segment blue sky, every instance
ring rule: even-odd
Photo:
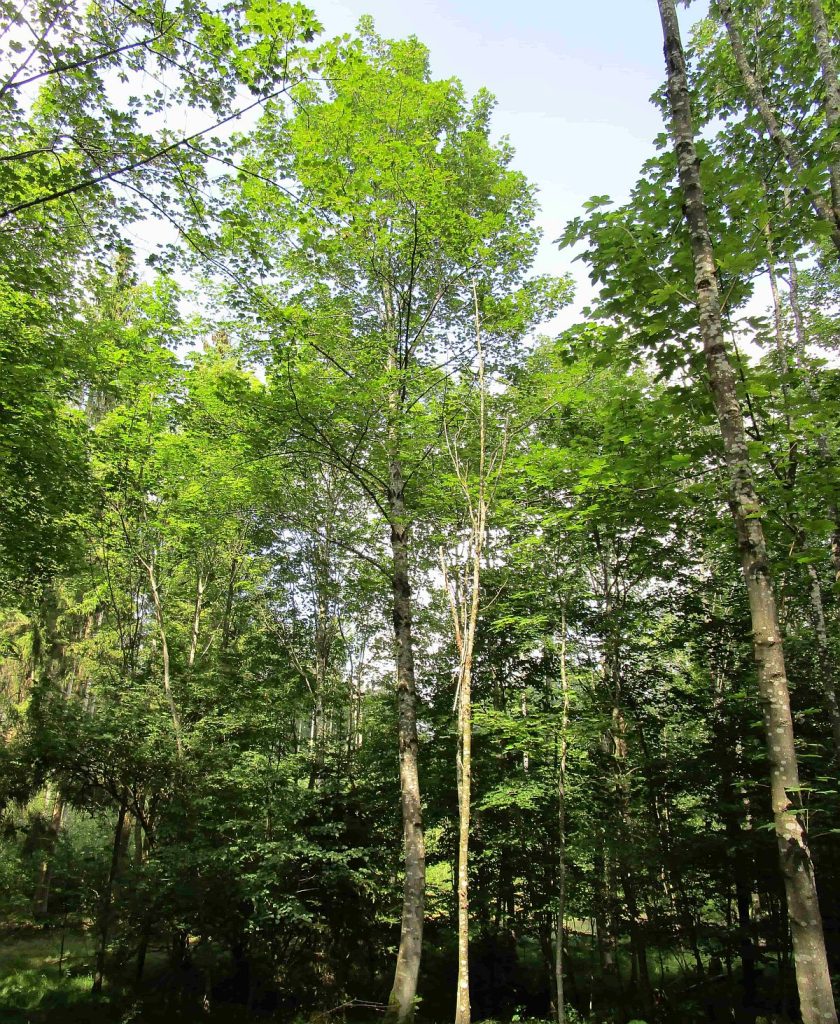
[[[517,152],[516,164],[540,189],[544,238],[537,268],[542,272],[573,272],[578,284],[578,308],[590,296],[584,270],[550,243],[592,194],[608,194],[618,200],[625,198],[636,179],[642,162],[653,152],[652,139],[663,129],[659,114],[648,99],[665,78],[660,26],[656,0],[592,0],[588,3],[537,0],[414,0],[405,3],[389,0],[311,0],[328,36],[352,30],[363,13],[373,15],[379,33],[393,38],[414,34],[430,47],[434,74],[439,77],[458,76],[470,92],[484,86],[497,96],[496,130],[509,136]],[[681,11],[684,29],[707,9],[706,3],[696,3],[689,14]],[[552,327],[571,322],[575,313],[570,310]]]

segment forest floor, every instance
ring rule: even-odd
[[[31,928],[15,930],[0,936],[0,1020],[5,1024],[126,1024],[148,1020],[147,1016],[133,1003],[119,978],[110,978],[105,994],[99,997],[92,995],[96,940],[91,932],[76,928],[43,930]],[[164,957],[150,953],[151,972]]]
[[[0,933],[0,1021],[6,1024],[168,1024],[173,1021],[195,1021],[208,1019],[195,992],[176,995],[164,950],[149,950],[144,988],[140,994],[131,986],[133,969],[110,968],[102,996],[91,995],[96,947],[93,933],[77,928],[43,930],[30,927]],[[649,1024],[665,1021],[683,1024],[698,1021],[728,1021],[737,998],[733,985],[713,980],[687,985],[682,965],[665,958],[658,960],[660,984],[671,990],[671,998],[648,1018]],[[592,1021],[627,1020],[632,1017],[620,991],[607,992],[601,986]],[[255,1020],[242,1005],[215,1004],[211,1020],[225,1024]],[[581,981],[589,967],[589,949],[578,947],[575,968]],[[512,1018],[520,1024],[541,1024],[522,1007]],[[582,1022],[588,1019],[570,1008],[569,1021]],[[786,1016],[758,1019],[787,1020]],[[437,1017],[431,1004],[425,1008]]]
[[[11,1024],[49,1019],[61,1020],[62,1016],[68,1021],[95,1020],[87,1014],[86,1004],[90,1004],[94,950],[92,938],[86,932],[67,929],[62,948],[62,932],[25,930],[6,935],[0,943],[0,1017]]]

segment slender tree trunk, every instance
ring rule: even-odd
[[[830,650],[822,597],[822,591],[818,573],[814,565],[808,564],[810,587],[810,599],[812,618],[817,645],[817,655],[822,686],[832,731],[835,758],[840,763],[840,704],[838,700],[836,684],[836,669]]]
[[[459,656],[459,665],[456,696],[459,740],[457,769],[459,812],[457,893],[458,901],[458,967],[455,1024],[471,1024],[469,965],[469,842],[471,818],[472,674],[481,592],[481,570],[491,490],[489,476],[495,472],[497,481],[506,453],[506,430],[500,448],[488,460],[485,367],[477,287],[473,281],[473,292],[477,362],[479,456],[475,494],[470,475],[445,428],[450,458],[462,492],[468,516],[469,530],[463,592],[460,607],[455,593],[450,589],[444,554],[441,548],[441,566],[452,613],[454,633]]]
[[[127,802],[124,794],[120,804],[114,836],[110,868],[105,890],[102,898],[99,942],[92,991],[95,995],[101,992],[103,983],[105,960],[110,928],[113,891],[119,867],[120,855],[127,809]]]
[[[768,255],[767,267],[773,305],[774,337],[779,364],[778,370],[781,380],[781,387],[784,403],[786,425],[790,431],[789,392],[788,379],[790,368],[784,328],[781,299],[779,291],[774,249],[771,228],[768,221],[764,230]]]
[[[469,979],[469,844],[471,789],[471,753],[472,731],[471,684],[472,654],[465,655],[460,681],[459,727],[460,739],[460,753],[458,767],[458,785],[459,815],[457,888],[458,900],[458,967],[455,1024],[470,1024],[471,1015]]]
[[[557,1024],[564,1024],[566,1019],[563,974],[564,965],[563,944],[566,891],[566,768],[568,739],[569,703],[570,699],[566,661],[567,645],[567,635],[565,606],[561,611],[560,675],[561,679],[562,706],[557,781],[558,808],[557,869],[557,907],[555,923],[555,947],[554,974],[556,994],[556,1012]]]
[[[600,861],[596,868],[597,887],[596,892],[596,934],[600,965],[602,978],[618,977],[617,944],[617,930],[615,926],[613,873],[611,869],[609,852],[605,843],[602,845]]]
[[[756,954],[750,910],[751,906],[750,886],[736,863],[735,887],[738,924],[739,947],[742,969],[742,1001],[740,1017],[746,1022],[754,1022],[757,1014],[756,1001]]]
[[[804,383],[810,399],[816,404],[819,400],[819,395],[815,380],[807,361],[807,340],[804,319],[799,298],[798,271],[795,259],[791,257],[789,261],[789,292],[796,344],[797,363],[804,376]],[[836,493],[829,498],[829,513],[834,524],[830,542],[830,552],[837,585],[840,586],[840,515]],[[827,438],[824,432],[818,436],[817,441],[821,458],[827,463],[831,459]]]
[[[831,140],[830,146],[831,158],[829,169],[833,212],[835,223],[840,225],[840,136],[840,82],[832,50],[832,45],[822,0],[808,0],[814,36],[815,47],[819,58],[824,88],[824,107],[826,122]]]
[[[803,1024],[833,1024],[837,1022],[812,862],[802,816],[798,811],[800,789],[783,647],[759,504],[748,455],[742,412],[723,334],[713,250],[692,125],[689,93],[675,0],[658,0],[663,29],[672,129],[694,261],[696,297],[709,384],[718,417],[731,484],[730,504],[736,528],[751,614],[759,688],[763,705],[771,780],[771,796],[780,862],[785,885]]]
[[[231,563],[222,622],[220,648],[220,659],[226,658],[231,638],[231,621],[238,570],[240,561],[238,557],[233,557]]]
[[[65,808],[65,804],[61,795],[57,793],[53,803],[49,823],[46,834],[43,838],[42,856],[33,901],[33,913],[35,917],[46,917],[48,912],[52,870],[52,859],[58,837],[61,829]]]
[[[329,587],[330,577],[330,541],[329,526],[326,525],[323,541],[318,540],[315,545],[314,556],[315,612],[315,666],[313,715],[311,736],[312,758],[309,786],[314,789],[320,782],[324,763],[327,728],[325,713],[325,702],[331,643]]]
[[[768,135],[789,167],[809,201],[816,216],[830,226],[833,243],[840,250],[840,222],[836,218],[834,209],[819,192],[814,191],[807,183],[808,168],[779,123],[777,116],[767,98],[763,88],[750,64],[741,32],[732,8],[731,0],[718,0],[718,7],[728,35],[737,67],[750,102],[761,117]]]
[[[160,638],[163,669],[163,685],[170,712],[178,757],[183,757],[183,749],[181,723],[171,686],[170,661],[168,644],[159,589],[152,562],[143,562],[149,579],[156,619]]]
[[[207,581],[199,572],[197,578],[196,596],[194,606],[193,619],[191,628],[190,643],[188,655],[188,669],[193,670],[196,657],[198,645],[203,599]]]
[[[470,1024],[471,1016],[469,977],[469,841],[471,814],[472,690],[472,670],[480,592],[480,572],[485,521],[484,497],[480,495],[478,516],[472,527],[470,546],[472,565],[472,581],[469,595],[464,595],[464,607],[460,610],[450,588],[442,549],[441,560],[445,585],[450,598],[456,642],[459,653],[459,668],[457,680],[456,704],[458,715],[458,737],[457,782],[459,819],[457,865],[458,947],[458,964],[455,1024]],[[459,618],[459,611],[463,610],[464,626],[462,630]]]
[[[840,760],[840,705],[838,701],[835,668],[829,647],[819,575],[814,565],[808,564],[811,612],[817,646],[819,677],[832,730],[835,758]],[[774,255],[769,224],[766,228],[768,254],[768,267],[773,304],[776,345],[782,373],[787,376],[789,364],[783,325],[781,303],[774,266]],[[828,462],[828,442],[824,433],[817,438],[821,458]],[[812,381],[807,381],[809,397],[815,399],[817,393]],[[798,336],[801,327],[801,311],[797,308],[795,327]],[[782,384],[786,410],[788,406],[788,385]],[[836,522],[837,510],[834,503],[830,501],[830,512]],[[804,347],[804,340],[796,346],[795,352]],[[791,277],[791,293],[795,287],[795,278]],[[790,418],[787,414],[787,424],[790,429]]]
[[[393,621],[396,652],[396,684],[398,716],[399,763],[404,840],[405,872],[400,940],[393,986],[390,994],[386,1022],[405,1024],[413,1019],[422,947],[425,892],[425,852],[418,768],[417,704],[412,629],[412,604],[409,571],[408,529],[404,496],[404,479],[400,460],[395,454],[390,461],[389,509],[391,530]]]

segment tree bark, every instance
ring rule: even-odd
[[[554,971],[556,995],[556,1014],[557,1024],[566,1024],[563,972],[564,965],[563,948],[564,921],[566,896],[566,768],[568,741],[569,705],[569,690],[566,659],[567,635],[565,606],[561,612],[561,632],[560,667],[562,702],[561,725],[558,761],[557,793],[558,797],[557,882],[557,905],[555,931],[555,952]]]
[[[831,654],[825,618],[819,574],[813,564],[808,564],[810,587],[810,599],[812,618],[817,645],[817,654],[822,687],[832,731],[835,760],[840,761],[840,704],[838,700],[836,682],[836,668]]]
[[[831,156],[829,171],[833,214],[835,223],[840,226],[840,139],[837,134],[840,130],[840,82],[832,51],[832,46],[825,13],[821,0],[808,0],[814,36],[815,47],[819,58],[824,88],[824,108],[826,123],[831,138],[830,149]]]
[[[99,946],[97,953],[92,991],[95,995],[101,992],[103,983],[105,959],[110,928],[113,891],[119,868],[121,846],[127,809],[127,801],[124,794],[120,804],[114,836],[109,874],[102,900],[100,926]]]
[[[458,790],[459,812],[457,894],[458,898],[458,967],[455,1024],[470,1024],[471,1015],[469,979],[469,836],[470,828],[472,713],[471,701],[472,647],[471,639],[465,638],[465,648],[459,682],[460,686],[460,698],[458,714],[460,741],[460,753],[458,767]],[[475,623],[474,617],[467,635],[474,637]],[[476,566],[474,586],[478,585],[478,570]]]
[[[810,563],[808,567],[811,612],[817,646],[819,677],[832,730],[835,759],[840,760],[840,704],[837,697],[836,674],[829,646],[822,597],[822,590],[816,568]],[[789,369],[789,363],[784,333],[781,302],[774,265],[775,261],[769,224],[765,228],[768,252],[768,269],[773,303],[776,346],[780,363],[780,371],[786,379]],[[796,288],[795,262],[791,260],[791,295],[797,341],[795,352],[799,355],[809,399],[818,401],[818,393],[814,382],[810,379],[805,355],[806,349],[801,313],[797,299],[793,301]],[[822,433],[816,438],[820,456],[825,462],[829,461],[828,443],[826,434]],[[790,406],[787,384],[782,383],[786,412]],[[837,521],[837,509],[834,501],[829,501],[829,510],[833,520]],[[787,413],[787,425],[790,430],[790,417]],[[791,474],[790,486],[792,490],[793,479]]]
[[[194,666],[197,652],[200,629],[201,616],[203,605],[203,599],[207,581],[201,574],[200,569],[197,575],[197,584],[195,601],[188,656],[188,669],[192,670]]]
[[[457,450],[451,443],[447,432],[447,444],[451,460],[462,491],[469,518],[469,530],[463,592],[459,608],[456,594],[450,590],[444,555],[441,548],[441,566],[452,613],[454,633],[459,656],[456,701],[459,739],[457,771],[459,815],[457,881],[458,919],[458,967],[455,1024],[470,1024],[471,1016],[469,971],[469,842],[471,818],[472,674],[480,601],[481,569],[488,514],[488,477],[485,368],[477,290],[473,281],[473,288],[479,396],[479,456],[477,494],[473,499],[468,473]],[[468,570],[470,575],[469,587],[466,583]],[[504,446],[499,454],[504,459]]]
[[[425,852],[418,768],[418,740],[416,724],[416,687],[412,627],[412,603],[409,573],[409,549],[402,466],[399,457],[392,455],[389,468],[389,504],[392,562],[393,625],[396,651],[396,684],[398,720],[399,763],[403,824],[405,871],[400,941],[393,986],[390,994],[386,1019],[387,1024],[408,1024],[413,1018],[422,947],[425,892]]]
[[[170,661],[168,644],[159,589],[154,569],[152,562],[143,561],[149,580],[156,620],[160,637],[163,669],[163,686],[170,712],[178,757],[183,757],[183,749],[181,723],[171,686]]]
[[[49,825],[43,839],[42,856],[33,902],[33,916],[38,917],[46,917],[48,913],[52,870],[52,858],[63,821],[65,806],[64,800],[60,793],[56,793],[51,812]]]
[[[798,270],[795,260],[792,256],[789,260],[789,292],[796,344],[797,363],[803,374],[804,384],[813,403],[819,403],[819,394],[813,372],[807,362],[807,339],[803,314],[799,299]],[[838,500],[836,494],[830,497],[828,504],[829,510],[834,526],[830,540],[830,552],[836,583],[840,587],[840,513],[838,509]],[[826,433],[821,433],[817,439],[820,456],[826,463],[831,459]]]
[[[814,875],[805,827],[799,808],[800,787],[782,639],[758,499],[749,460],[742,412],[723,334],[718,283],[692,123],[689,92],[675,0],[658,0],[663,30],[671,124],[694,262],[696,299],[709,383],[719,423],[730,481],[730,505],[734,519],[750,607],[758,682],[764,713],[771,784],[771,797],[781,870],[784,878],[803,1024],[833,1024],[837,1022]]]
[[[310,771],[309,789],[315,788],[320,784],[324,765],[326,737],[325,702],[332,641],[330,619],[331,614],[329,593],[331,549],[330,540],[330,524],[325,523],[323,540],[318,536],[313,546],[313,572],[315,596],[315,665],[311,741],[312,763]]]

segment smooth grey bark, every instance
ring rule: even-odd
[[[694,136],[686,70],[675,0],[658,0],[663,32],[671,127],[694,263],[696,300],[708,380],[719,424],[730,482],[730,506],[733,516],[749,602],[759,689],[764,712],[772,807],[781,869],[783,874],[803,1024],[833,1024],[837,1022],[812,862],[799,801],[800,788],[783,646],[758,497],[749,460],[743,417],[722,328],[721,304],[706,206]]]

